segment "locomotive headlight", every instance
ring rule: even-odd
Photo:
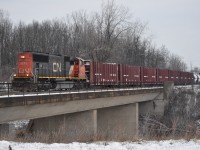
[[[16,74],[12,75],[15,77],[16,77]]]
[[[29,74],[26,74],[27,77]]]
[[[25,56],[21,56],[20,58],[25,58]]]

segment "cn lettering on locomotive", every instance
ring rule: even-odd
[[[20,74],[25,73],[31,73],[31,69],[29,68],[19,68],[19,73],[22,73]]]
[[[53,63],[53,72],[61,72],[61,63]]]

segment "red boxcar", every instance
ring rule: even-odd
[[[173,81],[175,85],[176,84],[180,84],[181,78],[181,72],[180,71],[170,70],[169,71],[169,81]]]
[[[157,81],[161,83],[167,81],[169,81],[169,70],[165,69],[157,69]]]
[[[179,83],[184,84],[192,84],[194,80],[194,77],[193,73],[187,72],[181,72],[181,82]]]
[[[140,77],[141,71],[141,67],[137,66],[133,66],[124,64],[119,64],[118,67],[120,74],[119,79],[120,84],[129,84],[140,83],[141,81],[141,75]]]
[[[90,76],[89,80],[91,85],[114,85],[118,83],[118,71],[117,64],[115,63],[103,63],[95,62],[91,61],[90,64]]]
[[[157,69],[155,68],[143,68],[142,74],[143,74],[142,78],[142,82],[147,83],[157,83],[156,74],[157,76]]]
[[[103,64],[103,68],[102,81],[103,85],[116,85],[118,82],[118,65],[115,63],[103,63],[102,66]]]
[[[187,72],[186,71],[187,75],[187,84],[193,84],[194,82],[194,77],[193,73]]]
[[[180,72],[180,84],[187,84],[187,77],[188,79],[187,75],[188,76],[187,73],[188,72]]]

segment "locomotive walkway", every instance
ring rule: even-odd
[[[15,97],[14,96],[8,97],[0,97],[0,124],[6,123],[12,121],[27,119],[31,119],[29,125],[29,129],[34,132],[45,132],[54,131],[58,130],[60,126],[64,126],[65,130],[70,132],[74,131],[72,139],[76,139],[80,132],[84,130],[84,135],[88,136],[91,135],[95,135],[100,132],[106,133],[110,135],[114,133],[132,135],[137,134],[138,128],[138,121],[139,115],[143,115],[149,113],[158,114],[162,115],[164,111],[164,107],[167,101],[168,94],[169,94],[173,87],[173,83],[169,82],[170,83],[165,83],[164,87],[159,88],[143,89],[132,89],[100,91],[71,93],[64,93],[60,94],[19,96]],[[123,128],[120,132],[118,127]]]

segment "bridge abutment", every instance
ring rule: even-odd
[[[174,82],[168,81],[169,82],[164,82],[164,84],[163,93],[161,93],[156,97],[153,99],[149,101],[141,102],[139,104],[139,113],[141,116],[150,115],[164,116],[165,106],[168,104],[170,95],[171,95],[174,88]]]

